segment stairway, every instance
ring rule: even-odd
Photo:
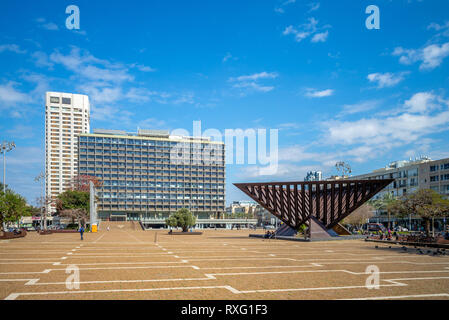
[[[126,231],[124,230],[133,231],[137,231],[142,229],[138,226],[138,222],[132,221],[102,221],[99,227],[101,231],[106,231],[108,226],[110,230],[121,230]]]

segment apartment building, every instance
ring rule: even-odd
[[[437,160],[432,160],[427,157],[422,157],[414,160],[396,161],[391,163],[384,168],[378,169],[370,173],[350,177],[350,179],[384,179],[391,178],[396,180],[375,196],[377,198],[383,196],[383,193],[388,192],[396,196],[401,196],[415,191],[419,189],[431,189],[443,195],[449,195],[449,158]]]
[[[409,193],[412,193],[419,189],[431,189],[445,196],[449,196],[449,158],[437,160],[432,160],[427,157],[422,157],[414,160],[396,161],[383,168],[375,170],[371,173],[350,177],[350,179],[379,179],[390,178],[395,179],[392,183],[376,195],[374,199],[381,197],[387,192],[399,197]],[[424,230],[424,226],[419,216],[411,215],[405,218],[390,217],[390,221],[393,223],[393,227],[400,225],[414,231],[419,230]],[[385,212],[378,212],[373,218],[370,218],[370,222],[382,223],[387,227],[388,218]],[[434,227],[438,230],[443,230],[446,225],[446,219],[434,219]]]
[[[45,142],[46,192],[46,197],[51,198],[55,197],[67,189],[67,183],[78,173],[78,135],[90,132],[90,106],[88,96],[77,94],[57,92],[46,92],[46,99],[45,124]],[[49,212],[55,212],[55,205],[53,204],[48,208]]]
[[[230,206],[226,208],[226,212],[229,216],[236,215],[244,215],[249,216],[254,215],[256,207],[260,206],[256,203],[257,202],[246,200],[243,200],[239,201],[233,201],[230,205]]]
[[[207,219],[225,212],[225,147],[223,142],[213,141],[209,138],[199,137],[171,136],[168,131],[152,130],[140,130],[136,133],[128,133],[124,131],[98,129],[92,134],[81,133],[79,140],[79,159],[78,166],[79,174],[99,177],[103,185],[98,191],[97,211],[99,220],[129,220],[162,221],[172,213],[182,208],[189,208],[199,219]]]
[[[305,176],[304,181],[321,181],[322,179],[322,171],[309,171],[311,172],[307,172],[306,177]]]

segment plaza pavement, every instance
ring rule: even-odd
[[[77,233],[42,235],[31,232],[24,238],[0,241],[0,299],[18,300],[25,299],[229,299],[237,300],[260,299],[449,299],[449,255],[418,254],[415,248],[404,251],[398,246],[390,248],[358,240],[327,241],[309,243],[247,237],[255,230],[204,230],[202,235],[168,235],[166,230],[157,230],[146,231],[114,228],[109,231],[100,231],[96,233],[85,233],[83,242]],[[370,274],[365,273],[367,266],[379,267],[379,289],[368,289],[365,285]],[[65,280],[74,273],[65,273],[70,265],[79,268],[79,288],[68,289]]]

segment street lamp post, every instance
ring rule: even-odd
[[[5,194],[6,192],[6,178],[5,180],[6,174],[6,153],[14,149],[16,146],[14,142],[11,142],[3,141],[1,145],[0,146],[0,153],[3,153],[3,190]]]
[[[37,182],[41,182],[41,224],[41,228],[45,230],[46,228],[46,214],[44,208],[45,205],[46,207],[46,202],[47,202],[44,196],[44,189],[45,179],[47,176],[48,175],[43,172],[41,172],[34,180]],[[42,225],[43,223],[43,227]]]

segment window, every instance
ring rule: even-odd
[[[430,182],[434,182],[439,181],[439,176],[431,176],[430,178]]]
[[[430,172],[433,172],[438,170],[438,166],[436,165],[432,166],[430,166]]]
[[[71,98],[62,98],[62,104],[71,104]],[[58,101],[59,103],[59,100]]]
[[[59,97],[50,97],[50,102],[53,103],[59,103]]]

